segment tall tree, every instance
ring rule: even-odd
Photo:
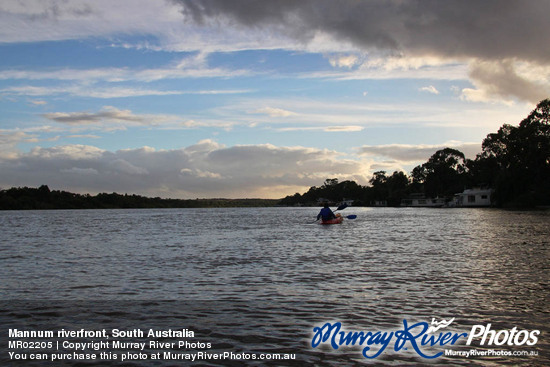
[[[545,99],[539,103],[535,109],[517,126],[505,124],[495,133],[487,135],[482,144],[483,150],[470,165],[473,180],[482,181],[491,185],[495,190],[494,197],[498,205],[505,205],[509,204],[515,206],[522,205],[531,206],[539,203],[550,204],[550,99]]]
[[[401,171],[395,171],[391,176],[387,177],[386,181],[388,194],[387,193],[388,198],[387,201],[389,206],[399,206],[402,200],[407,196],[408,188],[410,183],[409,179],[405,173]]]
[[[504,125],[495,133],[487,136],[482,145],[483,151],[476,159],[474,166],[479,166],[474,170],[479,171],[479,167],[487,167],[493,174],[492,184],[495,189],[495,197],[500,205],[508,203],[515,205],[534,205],[538,203],[550,203],[550,98],[540,102],[537,106],[518,126]]]
[[[423,185],[425,194],[432,197],[439,196],[450,196],[463,190],[466,179],[465,173],[467,172],[467,168],[464,154],[456,149],[446,148],[436,152],[430,157],[428,161],[420,166],[415,167],[412,172],[413,183],[419,184]]]

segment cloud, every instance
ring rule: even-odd
[[[429,129],[444,128],[455,128],[457,134],[474,131],[483,138],[490,131],[495,130],[504,123],[516,123],[532,110],[532,106],[526,104],[502,107],[465,104],[449,107],[442,104],[438,105],[404,101],[398,104],[380,103],[369,101],[359,103],[355,101],[284,97],[280,99],[267,98],[263,99],[241,99],[235,103],[217,108],[213,111],[221,120],[238,122],[241,126],[257,127],[261,126],[276,132],[321,131],[348,131],[352,132],[381,127],[388,128],[428,127]],[[258,110],[258,106],[284,106],[284,111],[291,111],[296,114],[283,118],[271,118],[267,115],[253,115],[249,112]]]
[[[83,176],[88,176],[92,175],[93,176],[100,174],[99,173],[96,169],[90,168],[84,168],[72,167],[67,169],[65,168],[59,169],[62,174],[76,175]]]
[[[377,50],[386,52],[388,56],[425,57],[451,59],[470,58],[496,60],[511,58],[547,65],[550,60],[550,51],[547,46],[550,26],[546,16],[550,11],[550,3],[545,0],[531,0],[520,5],[514,0],[465,1],[461,0],[431,1],[416,0],[402,1],[390,0],[386,1],[374,0],[351,1],[343,0],[304,0],[300,1],[272,0],[268,2],[259,0],[206,0],[198,2],[193,0],[149,1],[145,0],[93,1],[30,1],[4,0],[0,6],[0,19],[3,25],[0,35],[0,42],[56,40],[138,34],[154,35],[144,47],[170,49],[201,50],[205,51],[259,48],[267,49],[271,48],[304,49],[321,44],[330,46],[331,52],[354,49],[369,52]],[[351,58],[340,65],[351,65]]]
[[[77,112],[67,113],[61,112],[49,113],[43,114],[43,117],[56,122],[72,125],[90,124],[108,121],[109,122],[135,122],[140,124],[144,124],[147,122],[145,117],[132,114],[132,112],[128,110],[120,110],[111,106],[107,106],[97,113]]]
[[[199,78],[223,78],[255,75],[247,70],[236,69],[236,70],[217,67],[209,67],[206,62],[206,56],[200,63],[196,61],[197,56],[185,57],[175,66],[170,65],[165,67],[144,69],[118,68],[111,68],[74,69],[68,68],[41,70],[29,70],[9,69],[0,71],[0,80],[48,80],[71,81],[79,81],[88,83],[97,81],[118,82],[130,81],[145,82],[150,82],[168,79]]]
[[[436,151],[443,149],[447,147],[459,150],[464,153],[467,158],[473,159],[477,154],[481,152],[481,143],[468,143],[451,141],[443,144],[433,145],[418,145],[396,144],[369,146],[365,145],[358,149],[358,154],[371,157],[380,157],[400,162],[400,164],[423,163],[427,161]]]
[[[464,88],[460,97],[465,100],[477,102],[508,101],[513,97],[517,97],[521,99],[535,104],[550,95],[550,65],[546,67],[527,65],[515,61],[511,59],[496,61],[489,61],[479,60],[473,61],[470,65],[470,76],[476,88]]]
[[[477,154],[481,152],[481,143],[468,143],[456,141],[450,141],[442,144],[432,145],[421,144],[417,145],[405,144],[394,144],[370,146],[366,145],[356,149],[358,156],[363,158],[365,162],[368,162],[369,170],[373,172],[382,170],[387,172],[402,171],[409,175],[413,168],[424,163],[437,151],[449,147],[463,152],[468,159],[474,159]]]
[[[157,150],[147,147],[110,152],[96,147],[83,145],[70,145],[47,148],[35,148],[31,152],[9,157],[0,157],[0,169],[3,173],[0,179],[0,187],[47,184],[53,188],[85,193],[112,192],[128,192],[151,196],[190,198],[201,197],[265,197],[278,198],[322,183],[328,176],[355,180],[366,185],[369,174],[367,165],[360,161],[345,158],[337,152],[303,147],[280,147],[272,145],[242,145],[226,147],[212,140],[203,140],[194,145],[175,150]]]
[[[122,110],[112,106],[104,106],[99,112],[55,112],[42,114],[43,117],[54,122],[72,127],[71,131],[75,132],[74,128],[78,127],[80,131],[88,129],[95,130],[99,128],[110,131],[129,127],[144,126],[154,126],[159,129],[191,129],[201,127],[214,127],[226,129],[230,129],[238,123],[234,122],[208,119],[198,121],[186,119],[176,115],[158,114],[136,114],[129,110]],[[72,135],[69,137],[85,137],[85,135]],[[64,131],[62,128],[55,131]]]
[[[364,127],[360,126],[352,126],[354,125],[346,126],[342,125],[343,126],[318,126],[296,127],[289,127],[275,128],[274,130],[278,132],[284,132],[305,131],[313,131],[336,132],[355,132],[364,130]]]
[[[31,103],[31,104],[39,106],[43,105],[47,105],[47,102],[42,100],[34,100],[29,102]]]
[[[12,158],[17,156],[15,149],[17,145],[24,142],[27,143],[36,142],[38,135],[31,133],[19,130],[6,130],[0,129],[0,159],[5,158]]]
[[[526,60],[545,62],[550,61],[550,51],[544,47],[532,47],[533,44],[545,45],[550,28],[546,15],[550,10],[550,3],[542,0],[531,1],[519,6],[512,0],[491,0],[480,2],[456,0],[427,2],[422,0],[398,1],[365,0],[358,2],[331,0],[307,0],[298,2],[278,0],[268,2],[241,0],[228,2],[223,0],[208,0],[197,3],[192,0],[172,0],[181,5],[186,19],[192,18],[199,24],[236,24],[248,28],[270,28],[304,42],[312,41],[318,33],[329,34],[336,39],[348,41],[362,49],[383,49],[415,55],[436,55],[448,57],[482,57],[486,59],[498,59],[510,57],[521,57]],[[527,34],[531,42],[524,42]]]
[[[269,107],[264,107],[253,111],[253,113],[262,114],[266,114],[270,116],[271,117],[287,117],[291,116],[296,115],[296,113],[286,110],[277,108]]]
[[[67,137],[69,138],[73,138],[90,139],[99,139],[100,137],[101,136],[90,134],[76,134],[72,135],[68,135]]]
[[[161,2],[139,0],[114,2],[101,0],[91,3],[79,0],[65,1],[28,1],[4,0],[0,6],[0,42],[22,42],[100,37],[114,38],[113,47],[149,48],[154,50],[191,51],[195,53],[170,67],[139,70],[116,68],[85,70],[64,69],[45,72],[14,70],[0,71],[0,79],[44,79],[117,82],[124,81],[149,82],[168,79],[219,77],[224,78],[253,74],[246,70],[233,70],[207,66],[209,52],[257,49],[283,49],[325,53],[335,70],[331,73],[310,73],[309,77],[353,79],[409,78],[470,79],[475,88],[465,88],[460,96],[466,101],[485,102],[518,99],[536,103],[550,94],[550,49],[544,46],[549,43],[550,25],[546,16],[550,11],[550,1],[534,0],[519,4],[514,0],[464,1],[460,0],[434,1],[363,0],[359,1],[335,0],[272,1],[226,0],[176,0]],[[3,89],[2,93],[35,96],[62,94],[107,98],[188,93],[180,91],[130,87],[94,88],[89,85],[56,88],[21,86]],[[134,45],[130,42],[133,34],[150,35],[147,40]],[[520,70],[544,70],[541,79]],[[465,65],[469,65],[469,75],[465,71]]]
[[[393,64],[387,60],[378,62],[381,58],[375,57],[366,61],[351,69],[340,69],[325,71],[321,71],[305,72],[300,75],[301,78],[311,78],[341,80],[379,80],[402,79],[421,79],[444,80],[468,80],[468,65],[464,62],[459,62],[452,60],[447,60],[439,59],[439,62],[435,63],[422,59],[417,59],[411,64],[407,63],[408,57],[402,56],[398,58],[403,61],[398,64]],[[425,61],[427,64],[417,64]]]
[[[343,56],[341,55],[339,56],[329,58],[329,60],[330,64],[334,67],[346,68],[350,69],[359,63],[359,58],[355,55],[349,55]]]
[[[419,89],[419,91],[426,92],[434,94],[439,94],[439,91],[432,85],[424,87],[423,87]]]
[[[92,2],[81,0],[3,0],[0,5],[0,22],[4,25],[0,31],[0,42],[23,42],[65,40],[83,38],[109,36],[117,33],[128,34],[134,33],[149,34],[171,31],[170,22],[174,22],[177,14],[176,10],[166,2],[142,0],[121,0],[114,2],[107,0],[96,0]],[[157,21],[151,22],[151,14],[155,14]]]
[[[249,93],[252,91],[243,89],[215,90],[162,90],[138,87],[131,86],[125,87],[96,87],[92,84],[88,84],[83,79],[82,84],[78,84],[67,86],[61,86],[39,87],[30,85],[24,86],[9,87],[0,89],[0,94],[9,95],[44,96],[67,95],[82,97],[89,97],[102,99],[153,96],[185,95],[188,94],[211,95],[234,94],[240,94]]]
[[[24,80],[26,84],[20,83],[0,89],[0,95],[23,95],[32,97],[65,95],[81,97],[89,97],[103,99],[151,96],[195,95],[226,95],[252,93],[250,89],[165,89],[148,87],[148,84],[164,80],[170,80],[204,78],[228,78],[254,75],[254,73],[247,70],[231,69],[216,67],[209,67],[207,61],[207,53],[200,52],[190,56],[186,56],[177,63],[172,63],[164,67],[156,68],[98,68],[84,69],[62,68],[49,68],[41,70],[32,70],[10,69],[0,71],[0,79],[9,81]]]
[[[74,96],[99,98],[103,99],[148,96],[155,96],[174,95],[187,94],[183,91],[168,91],[130,87],[94,87],[90,85],[53,86],[47,87],[40,87],[29,85],[25,86],[19,86],[0,89],[0,94],[9,95],[43,96],[70,95]]]
[[[65,161],[96,161],[104,155],[105,151],[96,147],[84,145],[69,145],[65,146],[58,146],[50,148],[34,148],[27,154],[23,155],[34,158],[38,158],[44,161],[58,161],[56,162]]]
[[[295,40],[304,49],[322,39],[328,44],[340,43],[352,45],[356,51],[368,55],[359,69],[347,76],[353,78],[374,76],[368,70],[406,70],[409,78],[411,69],[419,75],[424,75],[426,66],[448,68],[457,63],[470,63],[470,76],[478,89],[464,91],[463,99],[476,101],[509,96],[535,103],[549,94],[550,82],[538,82],[521,76],[512,70],[509,60],[526,64],[535,69],[550,65],[550,49],[544,46],[549,43],[550,25],[546,16],[550,11],[550,1],[536,0],[523,3],[519,6],[515,0],[490,0],[481,2],[456,0],[426,2],[421,0],[399,1],[364,0],[360,1],[332,0],[306,0],[297,2],[276,0],[270,2],[242,0],[231,1],[217,0],[208,0],[198,3],[192,0],[172,0],[180,5],[186,22],[191,19],[204,27],[234,28],[264,30]],[[328,59],[333,66],[349,68],[356,65],[359,60],[357,56],[333,56]],[[496,69],[491,69],[490,65],[497,65]]]
[[[33,20],[53,19],[56,20],[64,18],[69,18],[73,17],[77,18],[86,17],[93,13],[93,9],[89,4],[81,2],[76,2],[68,3],[65,1],[62,2],[57,0],[37,0],[15,1],[5,0],[0,6],[0,11],[17,15]]]
[[[360,131],[364,129],[364,127],[360,126],[328,126],[330,127],[326,127],[324,130],[328,132],[355,132]]]

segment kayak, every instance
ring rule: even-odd
[[[339,214],[338,215],[337,213],[336,218],[328,220],[323,220],[322,219],[321,224],[337,224],[342,223],[344,218]]]

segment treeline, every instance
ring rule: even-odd
[[[473,159],[466,159],[463,153],[455,149],[447,148],[435,152],[427,162],[414,168],[409,176],[403,172],[397,171],[390,175],[383,171],[375,172],[369,182],[371,186],[362,186],[352,181],[339,182],[335,179],[327,179],[321,187],[312,187],[305,193],[288,196],[280,202],[284,205],[314,205],[320,197],[333,202],[339,202],[345,199],[354,199],[354,205],[368,206],[385,203],[389,206],[398,206],[403,199],[414,193],[422,193],[427,197],[452,199],[453,195],[462,191],[466,188],[487,187],[494,189],[492,200],[496,206],[527,207],[542,205],[550,206],[550,98],[540,102],[534,110],[517,126],[505,124],[495,133],[488,134],[482,143],[482,152]]]
[[[258,207],[273,206],[277,204],[278,200],[260,199],[192,199],[188,200],[176,199],[149,198],[144,196],[112,193],[101,193],[94,196],[87,194],[77,194],[64,191],[50,190],[48,186],[43,185],[38,188],[12,188],[5,190],[0,190],[0,210],[58,209],[106,209],[129,208],[193,208],[216,207]]]

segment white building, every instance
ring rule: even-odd
[[[375,200],[371,202],[371,206],[372,205],[376,207],[387,207],[387,201],[385,200]]]
[[[491,206],[491,199],[492,189],[480,188],[475,188],[473,189],[468,189],[461,193],[455,195],[455,205],[458,207],[486,207]]]
[[[342,204],[344,204],[348,206],[352,206],[353,202],[355,201],[353,200],[347,199],[343,199],[341,203]]]
[[[427,198],[424,194],[418,193],[412,193],[408,198],[401,200],[401,207],[443,207],[446,203],[444,198],[438,198],[440,197],[432,198]]]

